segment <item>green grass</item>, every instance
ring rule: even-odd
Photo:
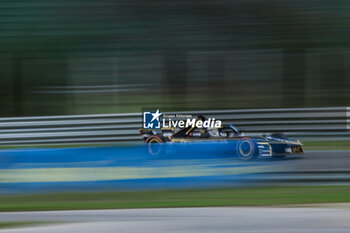
[[[29,222],[23,221],[14,221],[12,222],[0,222],[0,229],[13,228],[25,227],[29,226],[33,226],[45,224],[49,224],[45,222],[35,222],[27,221]]]
[[[101,209],[138,208],[186,207],[225,206],[262,206],[277,205],[300,204],[329,203],[350,202],[350,186],[301,186],[289,187],[260,187],[238,188],[195,190],[183,190],[149,191],[117,192],[66,193],[38,195],[22,195],[0,196],[0,211],[30,211],[53,210]]]
[[[337,141],[333,141],[329,140],[331,141],[302,141],[302,142],[304,145],[306,151],[309,150],[350,150],[350,140]]]

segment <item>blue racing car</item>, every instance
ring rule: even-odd
[[[304,153],[303,145],[299,140],[295,141],[289,139],[283,134],[272,134],[268,136],[246,136],[235,127],[230,124],[217,128],[204,128],[190,127],[179,129],[181,128],[163,128],[158,132],[148,129],[140,129],[140,133],[145,143],[147,144],[149,153],[154,155],[162,152],[161,148],[158,144],[163,143],[185,143],[210,142],[229,143],[232,150],[232,155],[238,156],[241,160],[250,160],[259,157],[283,157],[289,155],[301,154]]]

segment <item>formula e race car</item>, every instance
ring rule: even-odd
[[[250,160],[259,157],[283,157],[288,155],[304,153],[303,145],[299,140],[295,141],[290,140],[283,134],[272,134],[268,136],[246,136],[231,124],[215,128],[199,128],[195,127],[179,128],[161,128],[160,132],[156,132],[151,129],[140,129],[140,133],[144,141],[147,145],[150,154],[154,155],[162,153],[162,149],[158,146],[163,143],[183,143],[212,142],[229,142],[232,149],[232,154],[237,156],[243,160]]]

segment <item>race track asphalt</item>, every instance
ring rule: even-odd
[[[273,164],[277,163],[285,165],[286,168],[285,172],[315,172],[313,171],[322,172],[339,172],[341,171],[346,172],[350,172],[350,151],[310,151],[301,156],[289,157],[278,159],[274,159],[266,162]]]
[[[178,232],[186,232],[190,233],[194,232],[209,233],[233,232],[252,233],[258,232],[269,233],[290,233],[294,232],[303,233],[317,232],[318,233],[341,233],[350,232],[350,208],[346,206],[338,208],[331,207],[327,208],[281,208],[269,208],[237,207],[203,208],[145,209],[111,210],[68,211],[32,212],[0,213],[0,221],[35,221],[62,222],[58,224],[12,229],[6,229],[0,230],[1,233],[50,233],[67,232],[82,233],[99,232],[103,233],[118,232],[128,233],[133,232],[153,233]]]
[[[28,221],[41,222],[49,222],[50,224],[11,229],[1,229],[0,233],[47,233],[70,232],[82,233],[99,232],[103,233],[116,232],[150,232],[154,233],[173,232],[199,232],[203,233],[210,232],[232,232],[253,233],[257,232],[270,233],[291,232],[306,233],[316,232],[321,233],[341,233],[350,232],[350,206],[345,203],[336,206],[318,207],[225,207],[199,208],[171,208],[149,209],[103,210],[59,211],[27,212],[6,212],[0,213],[0,222]],[[323,172],[327,175],[333,172],[350,172],[350,151],[335,151],[323,152],[311,151],[300,157],[268,160],[264,162],[272,164],[283,164],[286,172]]]

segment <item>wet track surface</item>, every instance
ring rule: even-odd
[[[173,232],[253,232],[263,232],[276,233],[285,232],[289,233],[296,232],[303,233],[316,232],[343,233],[350,231],[350,225],[349,220],[350,212],[350,208],[281,208],[229,207],[221,207],[219,208],[180,208],[116,210],[67,211],[31,212],[5,213],[0,213],[0,221],[35,221],[62,222],[57,225],[41,226],[18,229],[0,230],[4,233],[11,232],[41,233],[72,232],[80,233],[99,232],[109,233],[110,232],[150,232],[154,233]]]

